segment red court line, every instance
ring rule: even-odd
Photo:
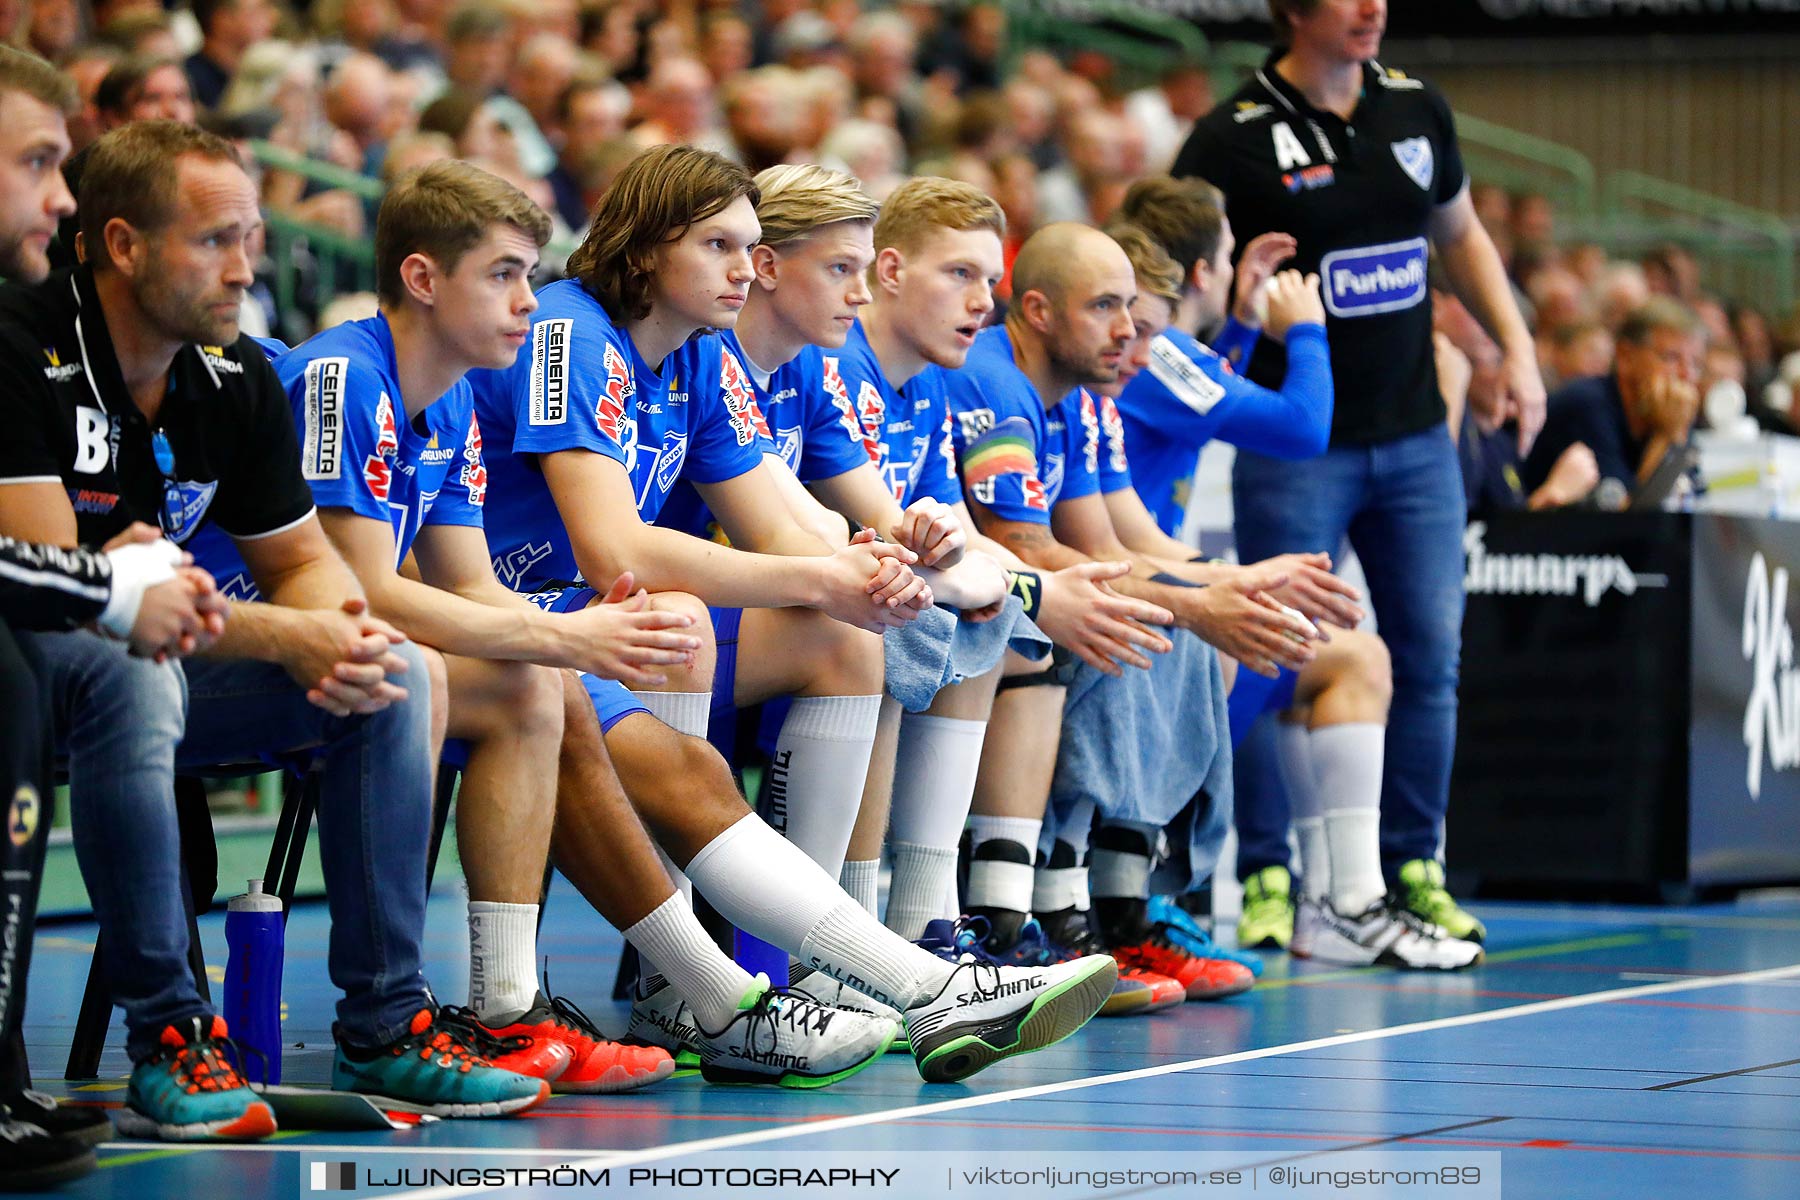
[[[1624,1146],[1551,1141],[1536,1139],[1525,1142],[1419,1137],[1398,1140],[1420,1145],[1453,1145],[1473,1147],[1505,1149],[1540,1148],[1586,1152],[1668,1157],[1724,1159],[1800,1163],[1800,1155],[1737,1151]]]

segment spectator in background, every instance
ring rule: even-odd
[[[1576,380],[1606,374],[1612,366],[1615,346],[1613,336],[1598,320],[1586,319],[1559,326],[1549,337],[1546,364],[1547,382],[1558,385]]]
[[[141,54],[159,57],[180,57],[182,47],[174,32],[170,18],[160,10],[135,8],[120,13],[97,27],[95,42],[110,44],[127,54]]]
[[[926,75],[945,73],[953,82],[957,94],[998,89],[1002,82],[1000,63],[1006,40],[1006,17],[1004,9],[995,3],[973,3],[963,8],[952,27],[941,27],[935,37],[922,38],[917,64],[919,70]]]
[[[851,76],[857,92],[858,111],[870,117],[872,107],[881,109],[910,147],[917,146],[922,130],[922,114],[917,89],[918,80],[914,68],[916,37],[912,24],[896,12],[876,12],[863,15],[852,28],[848,43],[851,59]]]
[[[1202,64],[1178,59],[1164,70],[1157,85],[1131,93],[1125,101],[1124,114],[1144,133],[1146,166],[1151,171],[1166,172],[1197,119],[1211,109],[1214,100],[1209,76]]]
[[[365,175],[378,178],[382,173],[392,101],[393,73],[384,61],[373,54],[359,51],[343,59],[323,88],[323,110],[325,118],[334,129],[347,136],[360,158],[355,168]]]
[[[1547,195],[1536,192],[1519,192],[1511,198],[1511,229],[1514,240],[1519,246],[1544,247],[1554,246],[1556,240],[1554,208]]]
[[[440,133],[449,137],[455,146],[456,156],[491,170],[502,161],[503,127],[491,110],[486,96],[471,89],[452,88],[428,105],[420,115],[418,127],[421,131]]]
[[[1516,429],[1508,425],[1500,348],[1453,294],[1434,290],[1434,354],[1440,387],[1448,413],[1448,428],[1457,445],[1467,507],[1471,515],[1500,511],[1537,510],[1580,503],[1600,479],[1592,451],[1579,441],[1567,447],[1554,462],[1545,481],[1528,493],[1521,478]]]
[[[530,116],[540,134],[553,146],[561,141],[560,100],[586,64],[581,53],[574,43],[555,33],[535,33],[521,45],[508,77],[507,91]]]
[[[103,132],[134,121],[164,118],[191,125],[195,120],[196,108],[186,73],[177,60],[128,57],[113,67],[102,80],[96,93],[95,103]]]
[[[1017,77],[1007,83],[1002,93],[1007,105],[1009,125],[1014,138],[1040,171],[1052,168],[1061,161],[1061,150],[1054,138],[1056,107],[1054,95],[1047,89],[1022,77]]]
[[[1773,340],[1768,321],[1761,312],[1749,305],[1733,305],[1729,313],[1731,326],[1737,346],[1744,359],[1746,387],[1752,397],[1759,395],[1776,374]]]
[[[31,0],[28,42],[31,49],[50,62],[59,62],[78,44],[84,39],[86,32],[83,9],[78,0]]]
[[[804,84],[801,75],[784,67],[769,65],[733,78],[724,90],[723,105],[727,122],[725,156],[746,167],[752,174],[787,161],[804,146],[808,129]]]
[[[905,146],[898,132],[890,125],[857,118],[839,123],[819,144],[818,153],[820,163],[832,169],[841,169],[857,177],[866,193],[880,202],[904,180]]]
[[[1603,272],[1595,288],[1596,300],[1601,322],[1610,332],[1617,333],[1628,315],[1644,304],[1652,296],[1646,272],[1638,264],[1627,262],[1611,263]]]
[[[671,143],[683,143],[719,149],[721,141],[710,76],[703,65],[693,58],[680,57],[665,60],[655,65],[645,83],[641,105],[645,119],[630,132],[643,147]]]
[[[505,11],[486,0],[467,0],[452,13],[446,28],[447,50],[445,73],[452,87],[465,89],[485,98],[500,90],[506,79],[512,51],[510,22]]]
[[[1124,170],[1123,145],[1126,131],[1120,118],[1096,106],[1076,113],[1067,125],[1065,144],[1067,162],[1040,175],[1038,182],[1039,219],[1045,224],[1066,221],[1094,224],[1103,223],[1105,214],[1096,211],[1102,185],[1120,180]]]
[[[754,53],[754,41],[751,26],[741,15],[729,10],[710,10],[701,21],[699,55],[717,87],[732,76],[752,65]]]
[[[1503,188],[1493,183],[1474,183],[1471,187],[1471,198],[1477,218],[1492,237],[1497,238],[1501,233],[1512,234],[1512,196]]]
[[[585,184],[588,162],[597,147],[622,135],[630,104],[629,96],[618,83],[591,75],[569,83],[557,101],[555,123],[562,135],[557,163],[545,177],[555,199],[557,214],[572,231],[584,228],[591,208]]]
[[[1543,485],[1566,449],[1582,442],[1592,450],[1601,480],[1617,480],[1628,492],[1649,477],[1669,451],[1685,445],[1698,415],[1705,331],[1693,312],[1667,297],[1657,297],[1630,313],[1620,331],[1612,374],[1566,384],[1550,399],[1544,429],[1520,470],[1521,481],[1529,491]]]
[[[411,131],[397,136],[390,141],[381,169],[380,177],[384,186],[391,187],[405,174],[434,162],[455,157],[455,145],[451,138],[444,134],[435,132]]]
[[[1691,252],[1681,245],[1667,242],[1644,255],[1641,263],[1649,292],[1654,295],[1671,297],[1683,304],[1692,306],[1700,297],[1700,268],[1697,260]]]
[[[188,58],[185,65],[194,102],[207,109],[217,106],[246,51],[273,34],[277,11],[269,0],[192,0],[191,8],[202,35],[201,48]]]
[[[62,71],[75,85],[81,107],[68,119],[68,131],[73,150],[78,153],[104,132],[96,99],[97,93],[104,78],[125,56],[117,49],[104,43],[95,43],[77,50],[63,66]]]

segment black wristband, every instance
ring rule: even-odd
[[[1198,553],[1186,561],[1192,564],[1210,564],[1223,562],[1224,561],[1210,556],[1203,553]]]
[[[1009,593],[1020,598],[1026,617],[1035,620],[1037,614],[1041,608],[1043,596],[1041,577],[1037,573],[1029,571],[1014,571],[1010,573]]]
[[[1207,585],[1185,579],[1166,572],[1158,572],[1151,577],[1151,581],[1165,586],[1184,587],[1203,587]]]

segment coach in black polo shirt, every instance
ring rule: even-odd
[[[222,637],[185,667],[127,656],[125,646],[86,631],[28,635],[43,658],[56,710],[85,714],[57,730],[70,759],[75,848],[102,931],[106,977],[126,1016],[132,1072],[121,1128],[173,1138],[265,1136],[275,1128],[271,1111],[218,1057],[222,1029],[190,979],[172,779],[177,762],[199,766],[315,746],[325,774],[319,833],[332,919],[329,971],[342,991],[335,1032],[357,1054],[405,1042],[433,1003],[419,969],[430,802],[429,668],[421,651],[365,612],[360,587],[324,537],[303,478],[287,399],[263,353],[237,329],[239,305],[252,276],[245,244],[260,221],[256,189],[227,141],[171,121],[135,122],[95,142],[83,179],[80,215],[88,265],[0,291],[0,534],[65,546],[96,545],[139,520],[181,544],[210,520],[233,536],[270,604],[233,604]]]
[[[1463,497],[1456,456],[1435,382],[1427,274],[1428,247],[1436,246],[1452,286],[1504,350],[1508,407],[1527,445],[1543,419],[1543,388],[1528,330],[1515,307],[1499,257],[1475,217],[1449,108],[1433,88],[1374,62],[1387,17],[1385,0],[1269,0],[1274,24],[1287,40],[1242,89],[1199,123],[1174,165],[1176,176],[1202,176],[1222,189],[1240,246],[1269,231],[1289,232],[1299,243],[1293,267],[1322,277],[1336,396],[1331,447],[1323,458],[1298,466],[1239,452],[1234,473],[1237,545],[1246,562],[1292,551],[1336,551],[1347,533],[1363,564],[1380,629],[1393,657],[1394,695],[1385,744],[1382,828],[1384,868],[1408,907],[1459,937],[1479,939],[1484,931],[1444,892],[1438,855],[1454,744],[1462,594]],[[1280,347],[1263,338],[1249,367],[1250,378],[1273,385],[1281,379]],[[1239,804],[1259,802],[1241,786]]]

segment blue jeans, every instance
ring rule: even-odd
[[[1382,856],[1390,879],[1404,860],[1436,856],[1441,840],[1455,740],[1456,694],[1464,601],[1462,536],[1466,505],[1455,449],[1445,427],[1440,426],[1372,446],[1333,448],[1321,457],[1301,463],[1287,463],[1239,451],[1232,476],[1239,557],[1247,563],[1287,552],[1338,552],[1346,535],[1362,563],[1379,629],[1391,653],[1394,674],[1381,807]],[[1255,770],[1239,773],[1259,794],[1238,793],[1238,811],[1264,800]]]
[[[324,763],[318,834],[331,916],[329,967],[332,980],[344,993],[337,1010],[340,1037],[369,1046],[403,1037],[414,1013],[433,1002],[420,969],[431,802],[427,671],[421,653],[410,643],[396,648],[410,669],[394,681],[410,688],[408,699],[369,717],[336,718],[313,706],[279,666],[244,660],[189,660],[185,670],[129,657],[122,645],[85,632],[29,635],[45,660],[60,746],[69,758],[73,831],[77,855],[104,938],[104,966],[114,999],[126,1012],[128,1052],[135,1063],[155,1052],[161,1030],[175,1020],[208,1013],[189,976],[179,840],[173,793],[174,770],[233,763],[309,748]]]

